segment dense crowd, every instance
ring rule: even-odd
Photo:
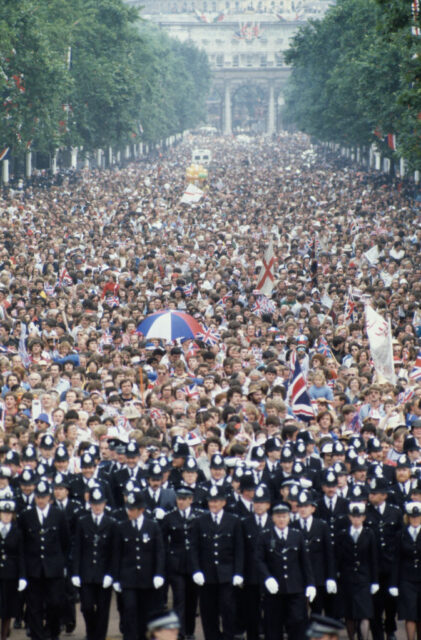
[[[232,639],[247,633],[247,640],[278,640],[284,629],[291,640],[304,637],[308,609],[345,620],[349,637],[394,640],[397,618],[405,621],[408,640],[421,639],[421,360],[418,355],[421,332],[421,215],[409,184],[348,165],[345,160],[313,148],[304,136],[281,134],[275,139],[205,140],[213,156],[202,199],[195,206],[181,203],[195,138],[126,168],[34,177],[31,184],[4,190],[0,197],[0,594],[1,640],[24,621],[33,640],[56,639],[64,627],[70,633],[75,627],[75,600],[80,599],[88,640],[105,640],[112,592],[116,592],[124,640],[143,640],[149,612],[171,599],[180,619],[180,637],[194,636],[198,606],[206,640]],[[394,382],[375,371],[363,313],[367,303],[392,323]],[[191,315],[204,330],[195,340],[146,338],[138,328],[146,315],[174,309]],[[312,417],[293,412],[291,376],[298,361],[308,390]],[[257,287],[264,256],[271,241],[274,249],[274,283],[267,297]]]

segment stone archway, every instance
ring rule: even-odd
[[[264,83],[256,82],[244,83],[235,88],[232,93],[232,128],[234,133],[240,133],[261,134],[265,133],[267,129],[268,105],[268,88]]]
[[[215,127],[222,132],[223,126],[223,109],[224,99],[223,88],[214,85],[208,97],[206,102],[207,114],[207,124]]]

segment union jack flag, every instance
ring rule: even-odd
[[[421,381],[421,351],[419,351],[416,360],[414,364],[414,366],[409,374],[410,379],[414,382],[418,382]]]
[[[331,357],[332,355],[331,350],[326,340],[323,336],[321,336],[318,341],[317,352],[318,353],[326,357]]]
[[[355,306],[355,302],[352,296],[353,295],[349,295],[346,301],[344,311],[345,318],[345,322],[348,323],[352,322],[354,318]]]
[[[44,284],[44,292],[50,297],[55,295],[55,289],[57,285],[57,283],[53,285],[47,282],[46,281]]]
[[[0,345],[0,353],[5,353],[16,354],[17,352],[16,348],[11,346],[8,346]]]
[[[112,308],[119,307],[120,305],[119,298],[116,296],[108,296],[105,300],[105,304]]]
[[[351,421],[350,424],[352,431],[357,432],[359,433],[361,429],[361,423],[360,419],[359,412],[357,411]]]
[[[304,377],[298,359],[296,359],[294,370],[291,381],[288,387],[288,398],[289,404],[295,416],[302,421],[307,422],[314,418],[314,412],[310,398],[307,389]]]
[[[266,296],[261,295],[256,297],[255,304],[252,309],[252,312],[260,317],[265,313],[273,313],[275,310],[275,304],[273,300],[266,297]]]
[[[411,389],[407,389],[399,394],[398,395],[398,403],[399,405],[404,404],[410,400],[413,396],[415,392]]]
[[[109,345],[113,344],[113,338],[111,334],[109,333],[103,333],[100,340],[99,345],[101,347],[105,345]]]
[[[152,407],[154,408],[151,408],[149,413],[152,420],[155,420],[159,418],[164,416],[164,412],[158,408],[156,407]]]
[[[193,383],[193,384],[185,386],[182,390],[186,395],[187,398],[191,400],[199,398],[200,395],[199,388],[196,384]]]
[[[194,287],[193,283],[190,283],[183,287],[183,291],[186,297],[190,297],[193,293],[194,289]]]
[[[216,305],[220,305],[225,306],[228,299],[232,297],[232,292],[228,291],[216,304]]]
[[[196,333],[196,339],[202,341],[206,344],[212,346],[218,344],[221,338],[220,334],[215,330],[208,328],[204,325],[202,325],[203,332]]]
[[[65,267],[64,267],[60,273],[59,278],[59,285],[63,287],[69,286],[73,286],[73,281],[69,273]]]

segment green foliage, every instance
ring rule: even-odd
[[[121,0],[0,0],[0,89],[3,105],[0,115],[0,149],[9,145],[18,156],[30,145],[40,151],[51,151],[59,147],[78,145],[89,150],[109,145],[118,146],[143,140],[153,142],[198,124],[202,118],[210,80],[210,74],[207,56],[192,45],[178,42],[151,28],[146,28],[135,9],[129,7]]]
[[[322,20],[312,21],[297,32],[286,55],[286,61],[293,67],[287,88],[285,112],[286,121],[322,141],[331,141],[349,146],[367,146],[375,141],[385,155],[405,157],[413,168],[421,168],[421,122],[417,115],[421,113],[421,39],[410,34],[413,23],[410,0],[338,0],[337,4],[330,8]],[[376,135],[375,131],[383,137],[394,132],[397,138],[396,154]]]

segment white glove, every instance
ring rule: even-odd
[[[72,576],[71,581],[74,587],[79,588],[81,587],[81,580],[79,576]]]
[[[309,586],[306,588],[305,595],[309,600],[311,604],[315,598],[317,592],[315,587],[313,586]]]
[[[160,576],[154,576],[153,581],[153,585],[155,589],[157,589],[161,588],[164,584],[164,578]]]
[[[390,595],[393,597],[398,597],[399,595],[399,589],[396,587],[390,587],[388,590]]]
[[[117,593],[121,593],[122,591],[122,590],[121,586],[119,582],[114,582],[113,584],[113,588]]]
[[[165,517],[166,513],[163,508],[157,507],[154,511],[155,518],[158,520],[162,520]]]
[[[327,581],[326,579],[326,590],[328,594],[337,594],[337,586],[336,581],[332,579],[328,579]]]
[[[375,595],[379,590],[379,584],[375,583],[373,584],[371,584],[370,591],[371,595]]]
[[[27,582],[26,579],[20,578],[18,582],[18,592],[21,592],[25,590],[27,586]]]
[[[203,586],[205,583],[205,578],[203,573],[199,571],[199,572],[194,573],[192,577],[194,583],[199,586]]]
[[[234,575],[233,578],[232,583],[234,587],[242,587],[244,582],[244,578],[242,576],[238,575]]]
[[[107,589],[112,586],[113,581],[112,577],[108,575],[104,575],[102,586],[105,589]]]
[[[275,578],[271,577],[270,577],[265,580],[265,586],[269,593],[273,595],[274,595],[279,591],[279,587],[278,583]]]

